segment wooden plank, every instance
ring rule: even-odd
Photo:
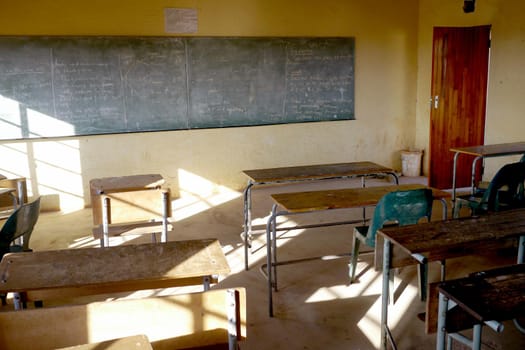
[[[122,338],[114,339],[105,341],[74,346],[57,349],[60,350],[153,350],[152,346],[148,339],[145,335],[135,335]]]
[[[109,177],[93,179],[90,182],[90,187],[95,193],[100,194],[104,193],[106,194],[114,192],[121,192],[132,191],[149,188],[159,188],[164,184],[164,180],[160,174],[145,174],[143,175],[135,175],[115,177]]]
[[[163,227],[162,222],[156,221],[140,221],[138,222],[129,222],[114,224],[110,224],[108,232],[110,237],[114,236],[127,235],[141,235],[151,233],[158,233],[162,232]],[[94,238],[99,239],[103,237],[103,229],[102,225],[98,225],[100,226],[93,227],[92,231]],[[168,231],[172,231],[174,225],[168,224]]]
[[[169,190],[161,189],[155,189],[153,190],[141,190],[130,192],[119,192],[105,195],[110,199],[111,207],[110,206],[111,216],[110,223],[118,223],[131,221],[146,220],[156,218],[162,218],[164,210],[163,199],[163,194],[167,192],[168,194],[168,206],[167,210],[169,218],[171,215],[171,210]]]
[[[27,187],[26,178],[21,177],[19,178],[9,178],[0,180],[0,188],[6,189],[15,189],[14,194],[17,199],[19,199],[20,195],[18,191],[20,182],[22,192],[23,190],[22,196],[23,202],[26,204],[28,200],[27,195]],[[10,193],[0,193],[0,211],[7,209],[13,209],[13,198]]]
[[[437,286],[441,282],[435,282],[433,283],[429,283],[427,293],[426,307],[425,314],[425,330],[426,334],[431,334],[437,332],[438,305],[439,303]]]
[[[479,322],[483,322],[491,320],[508,320],[522,315],[525,311],[525,272],[525,264],[519,264],[471,274],[470,277],[447,281],[439,285],[439,291],[459,305],[463,311],[468,313]]]
[[[255,182],[268,182],[291,181],[309,179],[319,179],[345,176],[350,177],[384,173],[382,174],[394,173],[394,170],[372,162],[365,161],[363,162],[339,163],[311,165],[261,169],[243,170],[243,173]]]
[[[416,253],[423,254],[430,260],[438,260],[444,257],[450,257],[468,255],[478,249],[483,249],[494,243],[494,247],[501,247],[499,240],[514,239],[525,233],[525,209],[512,210],[488,214],[476,217],[471,217],[441,221],[391,228],[380,229],[377,233],[386,236],[393,242],[407,253],[412,254]]]
[[[15,350],[22,349],[50,349],[103,341],[140,334],[146,334],[154,350],[179,349],[228,343],[227,331],[229,324],[227,308],[229,304],[228,292],[225,288],[204,292],[137,299],[115,300],[107,302],[98,302],[85,305],[74,305],[17,311],[0,312],[0,348]],[[238,332],[238,340],[246,339],[246,292],[244,288],[234,288],[238,306],[234,313],[238,316],[238,322],[234,325]]]
[[[119,293],[139,290],[152,289],[150,290],[177,287],[190,286],[194,286],[203,284],[203,276],[191,277],[165,280],[133,281],[123,281],[93,285],[80,285],[73,287],[68,287],[52,288],[28,291],[23,293],[23,299],[28,302],[39,301],[63,299],[74,298],[97,295]],[[220,280],[213,276],[209,278],[209,284],[216,284]]]
[[[272,194],[271,196],[275,202],[288,211],[292,213],[337,209],[357,208],[376,205],[379,200],[386,194],[393,191],[398,191],[428,188],[427,186],[416,184],[406,184],[404,185],[378,186],[361,188],[354,188],[314,191],[299,192]],[[432,189],[433,193],[435,199],[449,198],[451,196],[448,192],[436,189]]]
[[[90,288],[103,291],[114,288],[120,291],[119,286],[134,286],[133,290],[144,289],[161,282],[176,285],[180,279],[184,279],[214,275],[224,275],[231,272],[218,239],[203,239],[201,240],[175,241],[156,244],[142,244],[100,248],[89,248],[13,253],[5,254],[0,263],[0,292],[22,292],[39,290],[49,292],[56,290],[71,288]]]
[[[521,154],[525,153],[525,142],[513,142],[511,143],[507,143],[487,145],[481,145],[465,147],[459,147],[451,148],[449,151],[477,156],[489,157],[510,155]]]

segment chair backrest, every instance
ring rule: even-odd
[[[511,163],[504,165],[496,174],[491,181],[482,198],[480,208],[481,210],[492,211],[521,207],[525,206],[524,184],[525,180],[525,162],[519,161],[520,162]]]
[[[374,248],[377,230],[381,228],[388,223],[402,225],[417,224],[421,218],[425,218],[430,221],[432,213],[433,196],[431,189],[419,189],[391,192],[382,197],[375,208],[373,216],[370,223],[366,238],[366,244]]]
[[[40,196],[32,202],[24,204],[15,210],[6,221],[0,231],[0,258],[7,252],[11,251],[10,247],[13,241],[19,237],[22,237],[23,245],[20,250],[29,250],[29,240],[39,216],[40,210]]]

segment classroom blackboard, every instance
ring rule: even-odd
[[[170,130],[197,129],[354,119],[354,38],[276,38],[215,37],[0,37],[0,139],[17,139]]]

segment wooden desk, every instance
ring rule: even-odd
[[[217,275],[229,274],[230,270],[218,239],[204,239],[202,240],[172,241],[160,244],[153,243],[100,248],[69,249],[5,254],[0,263],[0,293],[14,292],[27,294],[27,300],[39,300],[140,290],[199,284],[205,282],[204,288],[208,289],[209,283],[217,282]]]
[[[423,261],[429,262],[440,261],[455,257],[479,254],[485,251],[501,248],[519,238],[518,263],[524,263],[525,239],[525,209],[512,210],[492,213],[477,217],[472,217],[425,223],[414,225],[384,228],[378,231],[378,238],[384,240],[383,255],[383,280],[381,326],[382,348],[386,349],[388,339],[393,342],[388,326],[388,296],[390,269],[409,265],[413,265]],[[431,315],[427,312],[427,320]]]
[[[502,321],[514,319],[525,315],[525,264],[519,264],[491,270],[474,273],[464,278],[443,282],[438,286],[439,296],[438,328],[436,346],[437,350],[445,350],[446,342],[446,334],[459,341],[467,344],[472,343],[472,350],[481,350],[481,340],[482,326],[486,325],[498,332],[504,331]],[[473,339],[467,339],[458,332],[468,328],[473,328]]]
[[[153,350],[152,346],[148,339],[146,335],[136,335],[132,336],[125,337],[109,340],[93,343],[79,345],[68,347],[63,347],[56,350]]]
[[[0,180],[0,219],[6,218],[16,209],[22,204],[27,202],[27,187],[25,178],[4,178]]]
[[[452,186],[453,190],[452,197],[453,204],[455,207],[456,191],[456,185],[457,163],[460,154],[463,154],[475,156],[472,164],[471,187],[472,193],[474,193],[476,185],[475,183],[476,167],[477,162],[481,159],[486,158],[521,154],[525,154],[525,142],[514,142],[516,143],[511,143],[487,145],[482,145],[465,147],[451,148],[450,151],[455,152],[454,156],[453,171],[453,181]]]
[[[16,209],[18,205],[18,200],[16,196],[16,189],[14,188],[6,188],[0,187],[0,196],[8,195],[10,196],[12,201],[12,205],[13,209]]]
[[[269,303],[269,313],[271,318],[273,314],[272,289],[277,290],[277,285],[276,270],[277,266],[288,262],[277,262],[277,255],[276,232],[280,230],[288,230],[298,228],[330,226],[331,225],[354,224],[362,221],[358,220],[331,223],[315,224],[304,226],[277,228],[277,217],[284,215],[309,213],[328,210],[361,208],[371,206],[375,206],[384,195],[393,191],[427,188],[427,186],[416,184],[408,184],[404,185],[399,185],[356,188],[289,193],[273,194],[271,196],[275,203],[272,208],[271,214],[268,220],[266,233],[267,245],[267,264],[262,266],[267,268]],[[443,206],[443,218],[446,218],[447,212],[447,206],[446,199],[450,197],[449,193],[444,191],[432,188],[434,199],[441,201]],[[279,206],[284,209],[280,211],[276,211]],[[303,261],[307,259],[301,259],[297,261]]]
[[[109,246],[109,236],[119,235],[126,231],[135,234],[139,234],[161,232],[161,242],[167,242],[168,219],[171,215],[171,200],[169,190],[161,188],[164,183],[162,176],[158,174],[147,174],[116,177],[99,178],[90,180],[90,192],[93,216],[93,234],[95,238],[99,238],[102,246]]]
[[[12,310],[0,312],[0,348],[12,350],[45,350],[69,347],[79,344],[102,343],[97,346],[81,347],[77,349],[103,350],[108,341],[140,334],[146,335],[155,350],[196,349],[245,349],[239,342],[247,340],[246,303],[246,289],[241,287],[225,289],[218,288],[207,291],[171,294],[164,296],[151,296],[139,298],[115,299],[84,304],[50,306],[19,311]],[[131,350],[133,347],[119,347],[119,349]]]
[[[251,193],[252,187],[256,185],[266,185],[288,183],[306,181],[350,178],[361,177],[363,188],[365,176],[378,175],[389,175],[393,177],[396,184],[400,183],[394,170],[372,162],[365,161],[363,162],[337,163],[312,165],[261,169],[245,170],[243,172],[249,179],[243,194],[244,204],[244,230],[243,237],[244,241],[245,265],[245,269],[249,270],[248,255],[248,250],[251,245],[252,228],[251,211],[252,206]]]

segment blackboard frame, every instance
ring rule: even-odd
[[[142,132],[252,126],[354,119],[354,69],[355,43],[353,37],[0,37],[0,140],[42,138]]]

